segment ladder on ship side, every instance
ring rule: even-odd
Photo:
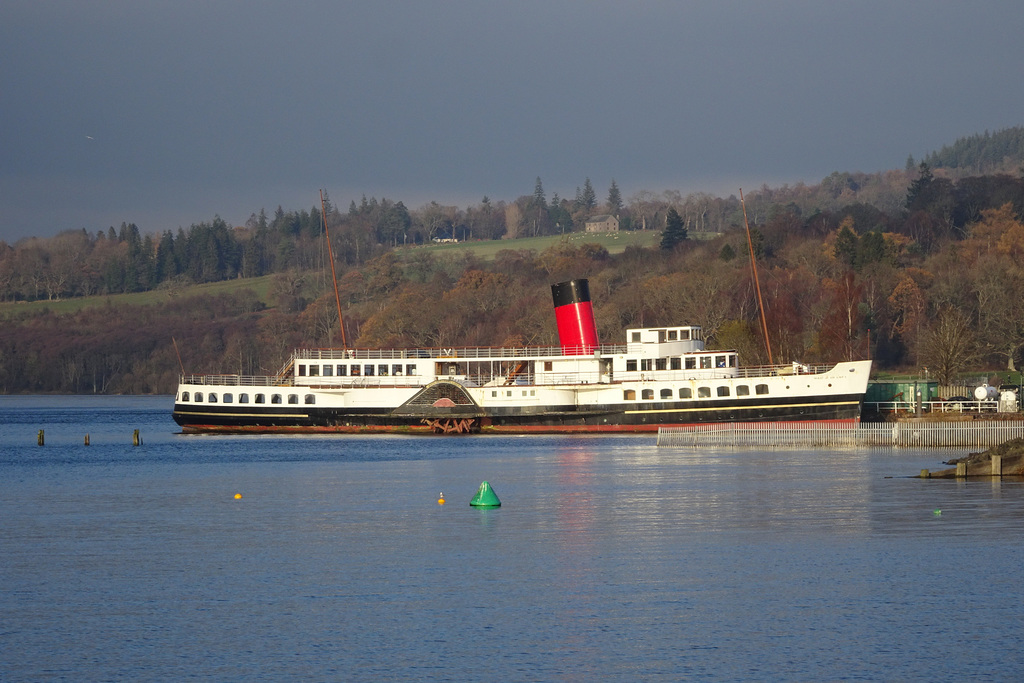
[[[295,356],[293,354],[285,363],[274,377],[279,383],[290,379],[293,369],[295,360]]]

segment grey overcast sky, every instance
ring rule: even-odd
[[[51,235],[69,229],[97,230],[134,221],[145,234],[173,230],[219,216],[238,226],[253,212],[312,208],[322,187],[341,208],[365,195],[404,201],[412,209],[433,200],[465,207],[484,198],[511,200],[532,192],[538,175],[547,193],[571,198],[589,176],[601,200],[613,178],[626,199],[641,190],[707,191],[724,196],[768,184],[816,183],[834,171],[877,171],[897,168],[963,136],[1024,124],[1024,4],[1019,0],[739,1],[481,0],[395,1],[127,0],[5,0],[0,6],[0,240]]]

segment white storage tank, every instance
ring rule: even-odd
[[[978,387],[974,391],[975,399],[979,401],[992,400],[997,400],[999,393],[997,388],[986,384],[983,385]]]

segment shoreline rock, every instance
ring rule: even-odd
[[[966,456],[949,460],[943,464],[957,466],[964,465],[967,473],[958,475],[962,477],[1024,476],[1024,438],[1015,438],[982,452],[970,453]],[[928,478],[956,478],[958,467],[951,469],[928,473]],[[993,473],[992,468],[993,456],[998,456],[1001,460],[1001,473]]]

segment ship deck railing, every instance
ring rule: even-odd
[[[507,359],[541,357],[590,357],[628,354],[630,345],[610,345],[606,344],[593,347],[564,347],[559,346],[521,347],[429,347],[398,349],[355,348],[351,349],[327,348],[304,348],[295,350],[285,367],[289,367],[294,361],[339,360],[404,360],[427,359],[446,360]],[[753,377],[798,374],[819,374],[830,369],[835,365],[806,365],[794,363],[744,367],[739,369],[740,376]],[[712,354],[722,352],[719,350],[704,350],[693,354]]]
[[[209,374],[189,374],[180,376],[180,384],[194,385],[250,386],[257,387],[264,386],[271,387],[278,386],[283,387],[294,386],[291,377],[271,376],[226,375]]]
[[[571,347],[564,349],[560,346],[522,347],[431,347],[396,349],[355,348],[349,349],[330,348],[296,349],[293,353],[292,360],[399,360],[432,359],[440,360],[461,359],[469,360],[480,359],[508,359],[533,357],[613,355],[626,353],[626,345],[602,345],[594,347]]]

